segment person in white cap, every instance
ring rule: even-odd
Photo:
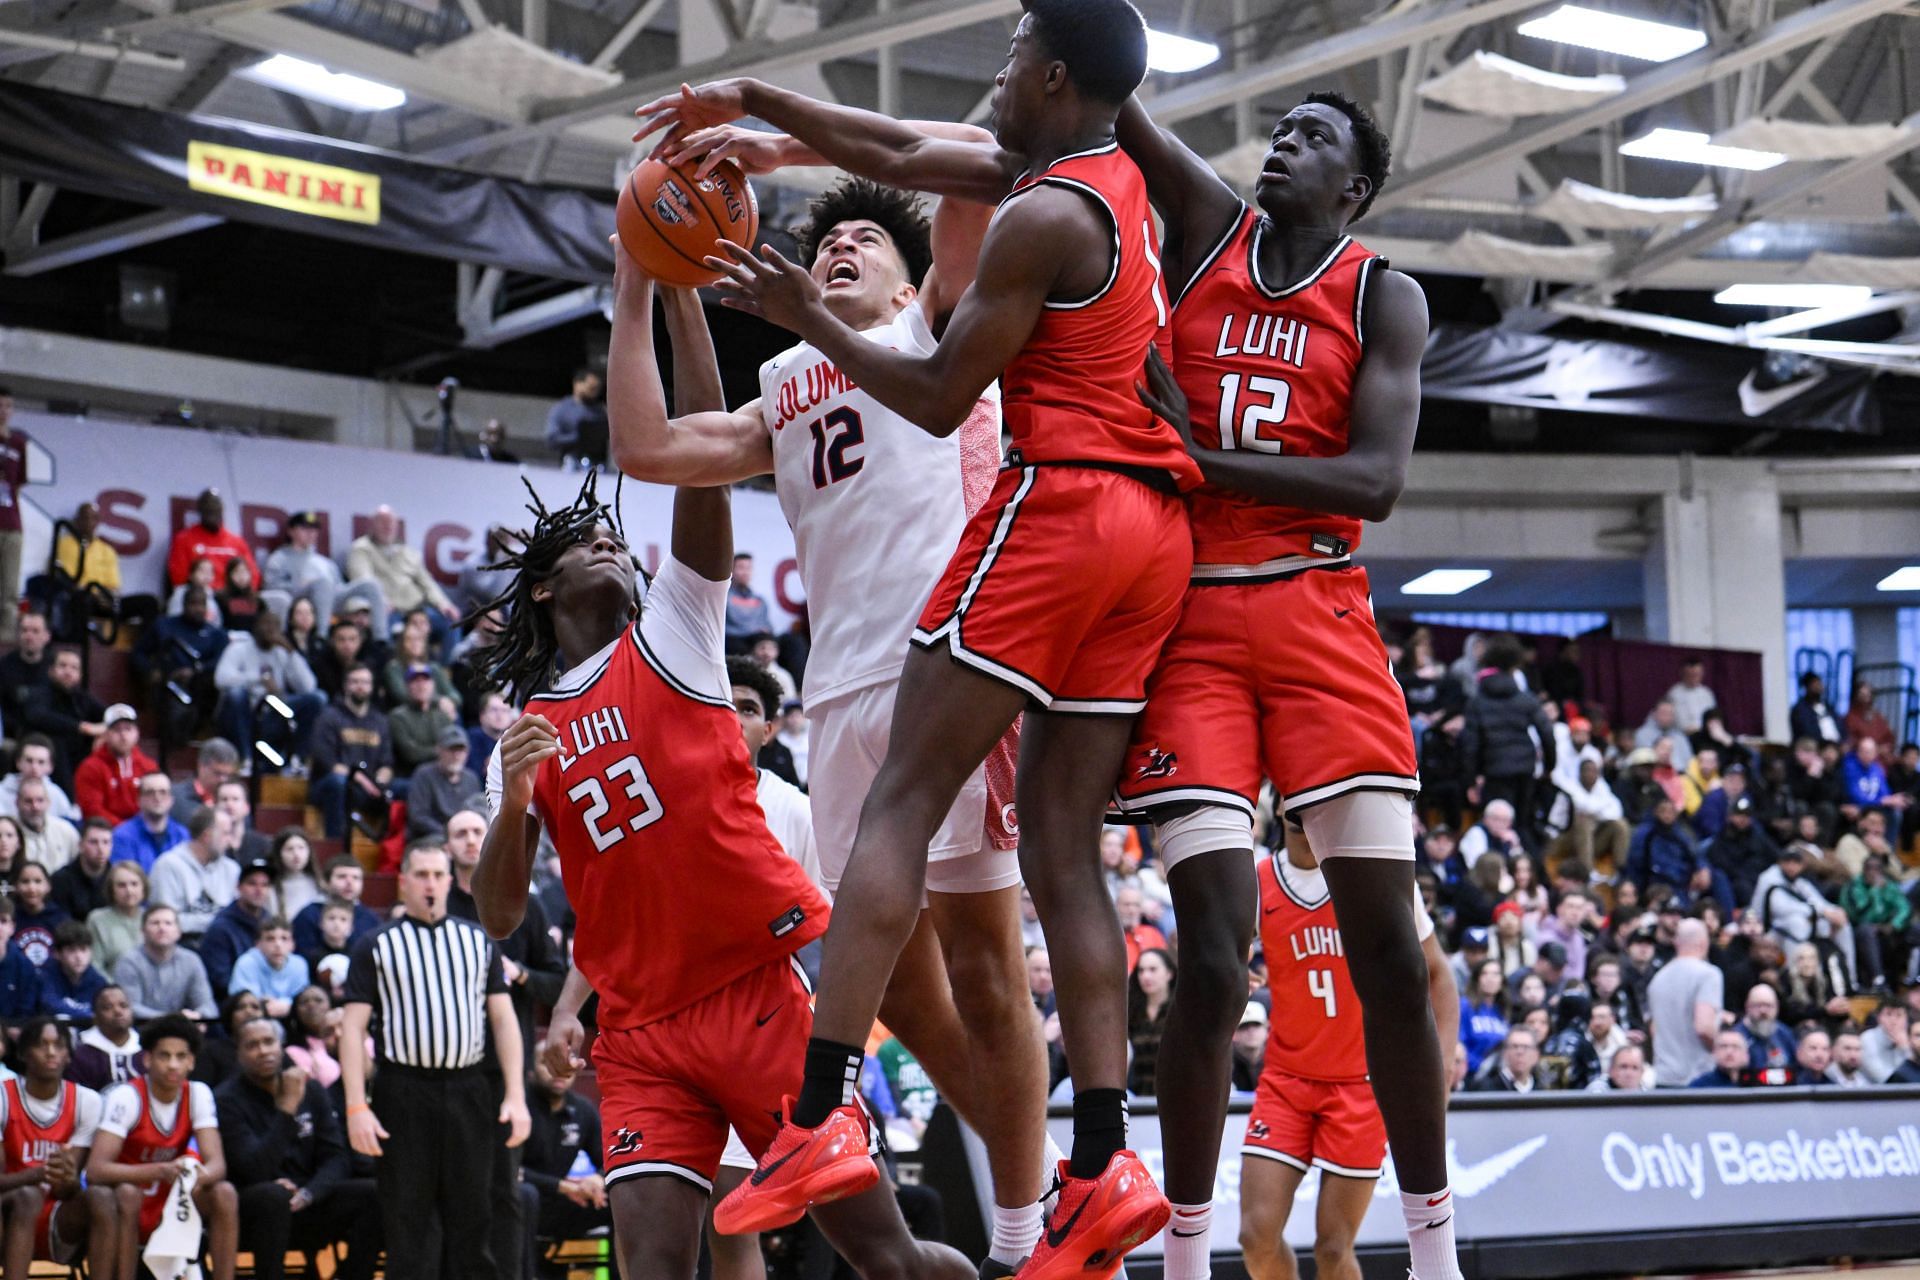
[[[140,750],[140,730],[136,710],[126,703],[117,703],[107,708],[103,718],[106,728],[92,752],[75,770],[75,799],[85,817],[104,817],[118,823],[138,814],[138,780],[159,769],[159,765]]]

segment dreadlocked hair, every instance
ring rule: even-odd
[[[838,182],[810,203],[808,220],[793,228],[801,266],[811,268],[820,246],[837,225],[850,221],[869,220],[885,230],[901,257],[910,283],[919,287],[932,263],[929,222],[920,201],[912,193],[866,179],[849,177]]]
[[[538,606],[532,598],[533,586],[551,576],[561,555],[598,524],[605,524],[625,536],[619,513],[620,480],[611,506],[601,501],[597,493],[598,471],[590,469],[572,505],[550,510],[523,475],[523,482],[531,499],[527,508],[535,518],[530,530],[506,530],[521,547],[482,567],[488,570],[510,570],[515,577],[504,593],[474,609],[460,623],[470,627],[480,618],[498,609],[506,613],[506,621],[495,644],[479,650],[480,672],[490,686],[507,694],[517,704],[547,689],[557,675],[560,655],[549,610]]]

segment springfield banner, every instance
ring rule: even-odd
[[[1622,1100],[1574,1097],[1516,1105],[1468,1100],[1449,1114],[1449,1163],[1461,1242],[1617,1234],[1626,1223],[1636,1231],[1736,1229],[1766,1225],[1920,1217],[1920,1091],[1820,1089],[1766,1096],[1659,1091]],[[1237,1104],[1229,1114],[1214,1193],[1213,1239],[1216,1252],[1237,1252],[1241,1142],[1246,1123],[1246,1104]],[[1392,1246],[1405,1241],[1391,1159],[1357,1239],[1361,1246]],[[1290,1245],[1311,1249],[1319,1179],[1317,1170],[1304,1181],[1285,1232]],[[1164,1149],[1158,1116],[1134,1111],[1129,1140],[1158,1179],[1164,1173]],[[970,1131],[963,1133],[976,1188],[990,1188],[983,1147]],[[1071,1117],[1050,1118],[1051,1135],[1067,1150],[1071,1139]],[[1158,1236],[1139,1253],[1160,1256]],[[990,1191],[983,1190],[982,1214],[990,1212]]]
[[[570,503],[584,478],[580,473],[286,440],[15,413],[12,426],[30,436],[29,485],[21,491],[25,542],[23,574],[39,573],[47,563],[53,525],[85,500],[99,504],[102,537],[119,552],[126,592],[157,592],[164,578],[167,547],[173,532],[193,519],[197,494],[212,486],[226,499],[226,526],[241,534],[260,560],[285,540],[287,520],[297,511],[313,510],[320,516],[320,548],[343,564],[352,539],[365,532],[373,511],[384,502],[402,518],[402,539],[420,551],[430,572],[449,587],[484,544],[488,526],[524,527],[531,520],[523,476],[549,505]],[[803,599],[790,530],[771,492],[734,491],[735,544],[755,557],[754,589],[769,600],[775,622],[783,626]],[[643,566],[655,568],[670,546],[671,489],[628,480],[619,487],[619,505],[630,544]],[[598,490],[612,503],[616,478],[605,476]]]

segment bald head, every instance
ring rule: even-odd
[[[1676,931],[1674,944],[1677,955],[1703,959],[1707,954],[1709,949],[1710,936],[1704,922],[1689,918],[1681,922]]]

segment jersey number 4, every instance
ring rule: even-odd
[[[1221,377],[1218,431],[1221,449],[1241,449],[1276,454],[1284,453],[1283,439],[1270,431],[1286,420],[1290,403],[1290,383],[1280,379],[1254,376],[1244,377],[1246,401],[1242,406],[1243,374],[1229,373]]]
[[[629,755],[614,762],[605,771],[606,782],[625,778],[624,797],[640,801],[640,810],[624,821],[602,828],[601,821],[608,815],[611,806],[601,777],[586,777],[567,791],[568,799],[586,806],[581,816],[597,851],[603,853],[631,832],[638,832],[658,821],[665,814],[660,800],[637,756]]]
[[[1307,983],[1310,995],[1323,1001],[1327,1018],[1332,1019],[1337,1017],[1337,992],[1331,969],[1311,968],[1306,971]]]
[[[859,413],[849,408],[842,407],[811,423],[809,429],[813,440],[812,477],[815,488],[821,489],[857,474],[864,466],[864,457],[847,457],[847,450],[864,443],[863,423]]]

